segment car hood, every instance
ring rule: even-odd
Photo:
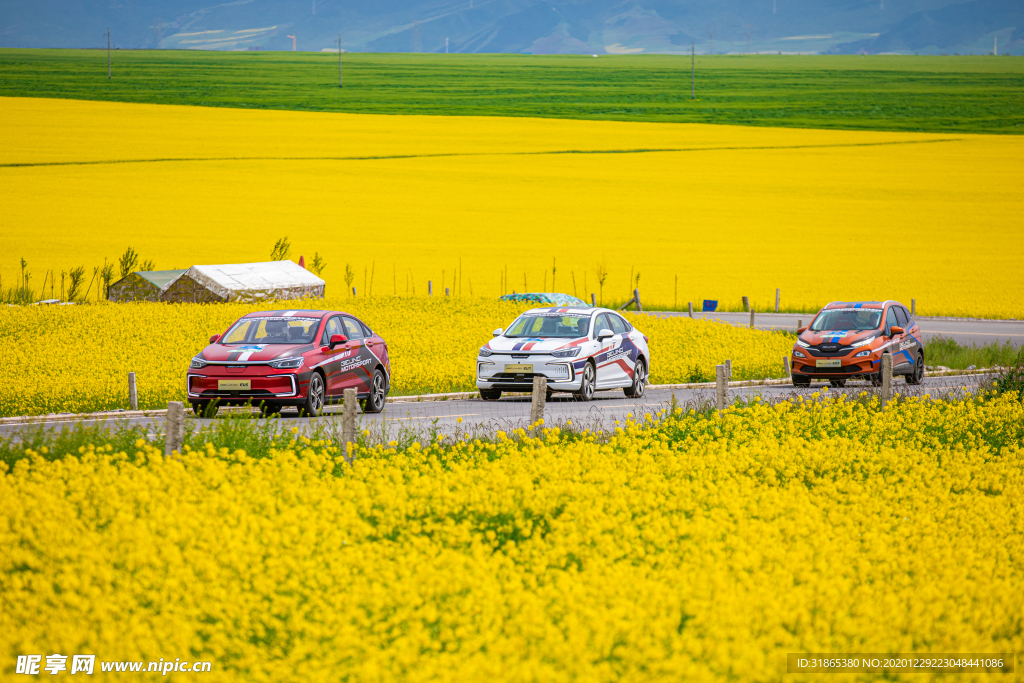
[[[815,332],[807,330],[801,334],[799,338],[806,343],[810,345],[815,346],[821,343],[837,343],[843,346],[848,346],[859,341],[881,334],[880,330],[848,331],[829,331]]]
[[[287,357],[300,356],[305,352],[313,349],[313,345],[307,343],[305,344],[212,344],[206,347],[201,354],[202,358],[208,361],[235,362],[247,361],[251,362],[268,361]]]
[[[553,350],[578,346],[587,341],[587,337],[573,338],[554,338],[546,339],[517,337],[513,338],[497,337],[484,346],[495,352],[547,353]]]

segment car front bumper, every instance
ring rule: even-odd
[[[241,405],[268,402],[285,405],[299,405],[304,402],[310,374],[308,369],[288,370],[278,370],[265,366],[250,366],[241,371],[229,369],[220,365],[209,365],[200,369],[189,369],[186,378],[187,397],[190,402],[203,402],[216,400],[220,405]],[[234,383],[248,381],[248,388],[237,388],[225,383]]]
[[[477,362],[477,387],[481,389],[494,389],[508,391],[532,391],[534,377],[541,376],[546,378],[548,389],[552,391],[579,391],[582,384],[582,374],[573,369],[573,359],[548,356],[530,356],[526,358],[514,359],[506,355],[496,354],[488,357],[478,357]],[[531,371],[525,371],[521,368],[505,368],[509,366],[530,366]]]

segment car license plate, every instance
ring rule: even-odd
[[[227,390],[232,391],[243,390],[247,390],[251,389],[251,380],[218,380],[218,390]]]
[[[821,368],[832,368],[841,367],[841,359],[816,359],[816,367]]]
[[[522,374],[527,373],[534,373],[533,364],[505,364],[505,372],[508,373]]]

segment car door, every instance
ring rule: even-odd
[[[326,377],[326,396],[340,396],[339,382],[341,377],[340,368],[343,362],[350,354],[343,343],[330,350],[329,346],[330,340],[334,335],[346,335],[340,316],[333,316],[328,320],[321,335],[321,347],[322,359],[319,364]]]
[[[344,334],[349,338],[345,346],[350,353],[343,362],[340,369],[342,375],[339,379],[340,392],[349,387],[356,388],[359,393],[368,392],[373,371],[375,358],[369,350],[368,344],[373,344],[372,337],[368,338],[361,324],[355,319],[349,316],[342,316],[341,320],[345,330]]]
[[[915,362],[918,344],[912,333],[912,323],[905,308],[901,306],[893,306],[895,313],[898,325],[904,329],[904,333],[900,337],[898,351],[893,351],[899,355],[894,357],[894,368],[897,364],[901,365],[912,364]]]
[[[905,365],[908,362],[906,356],[900,353],[900,345],[906,333],[900,334],[894,334],[892,328],[900,325],[896,313],[896,306],[893,305],[888,307],[886,311],[885,328],[886,335],[890,341],[888,352],[892,355],[893,367],[894,373],[901,365]]]
[[[595,339],[602,330],[608,330],[613,332],[612,337],[599,340],[599,351],[596,358],[597,362],[597,375],[596,380],[598,388],[616,386],[624,374],[620,366],[616,361],[617,351],[620,341],[614,333],[614,328],[608,313],[600,313],[595,326]]]

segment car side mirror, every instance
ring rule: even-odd
[[[799,335],[806,331],[808,329],[806,325],[797,329],[796,333]]]
[[[348,342],[348,338],[344,335],[339,334],[334,334],[330,338],[329,348],[333,350],[336,346]]]
[[[614,335],[612,331],[606,328],[599,331],[597,338],[599,342],[605,339],[610,338]]]
[[[890,331],[892,336],[893,335],[904,334],[905,331],[903,327],[897,326],[893,326]]]
[[[214,344],[218,343],[221,337],[220,335],[212,335],[209,339],[209,344]]]
[[[501,336],[504,332],[503,328],[497,328],[492,332],[492,336],[497,337]]]

